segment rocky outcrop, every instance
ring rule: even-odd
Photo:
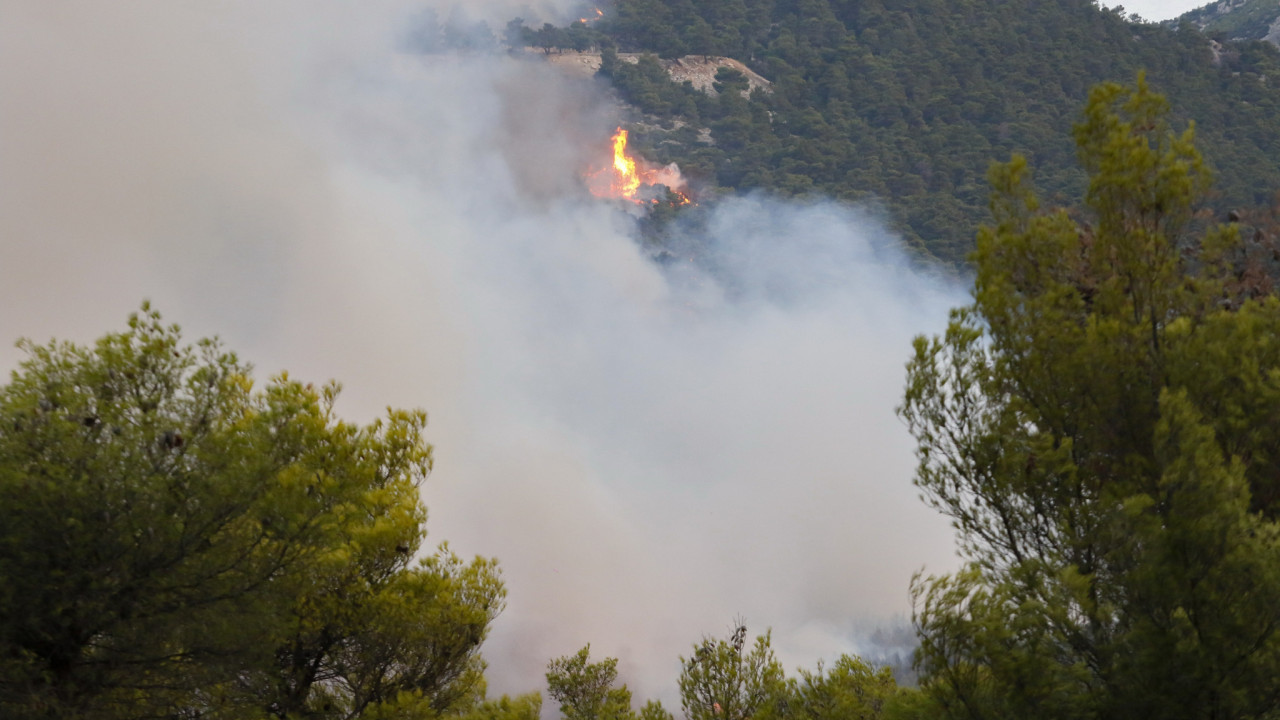
[[[742,63],[731,58],[714,56],[691,55],[672,60],[658,60],[674,81],[678,83],[689,82],[697,89],[710,95],[715,95],[714,83],[717,72],[720,68],[729,68],[744,74],[748,84],[748,92],[761,88],[768,92],[770,81],[756,73]],[[527,49],[564,71],[577,75],[590,76],[595,74],[601,66],[601,56],[599,52],[554,51],[547,53],[540,50]],[[638,63],[641,54],[635,53],[618,53],[619,61]]]
[[[1205,31],[1222,33],[1231,39],[1250,40],[1264,40],[1280,46],[1280,3],[1275,0],[1219,0],[1201,8],[1188,12],[1172,23],[1190,22]]]
[[[1268,33],[1264,36],[1264,40],[1280,47],[1280,16],[1278,16],[1271,24],[1268,29]]]

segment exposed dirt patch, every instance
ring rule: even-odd
[[[767,92],[770,88],[770,82],[750,69],[739,61],[725,57],[691,55],[669,61],[660,61],[671,77],[678,83],[691,82],[695,88],[708,94],[716,94],[713,86],[717,70],[723,66],[739,71],[746,77],[748,84],[748,92],[761,88]]]
[[[691,55],[673,60],[658,60],[670,76],[677,83],[689,82],[697,89],[710,95],[716,94],[713,86],[717,70],[723,66],[741,72],[748,80],[748,92],[760,88],[769,91],[770,82],[737,60],[726,57]],[[527,48],[526,52],[542,57],[555,66],[569,73],[588,77],[595,74],[601,66],[601,55],[597,52],[553,51],[548,54],[535,48]],[[640,55],[635,53],[619,53],[618,59],[635,64],[639,62]]]

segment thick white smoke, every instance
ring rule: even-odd
[[[742,613],[754,632],[773,627],[775,645],[792,667],[855,650],[857,630],[907,611],[907,583],[914,569],[952,565],[950,532],[914,495],[910,439],[894,415],[913,334],[939,330],[948,307],[963,300],[949,283],[909,269],[874,216],[830,203],[790,204],[756,196],[725,202],[714,211],[697,265],[679,257],[660,265],[639,249],[631,216],[586,194],[578,174],[606,144],[616,120],[599,90],[532,62],[499,56],[416,55],[402,51],[405,26],[424,3],[8,1],[0,35],[0,336],[91,340],[149,298],[192,336],[217,333],[267,375],[288,367],[293,376],[344,381],[344,413],[365,420],[387,405],[428,408],[438,465],[426,491],[431,537],[465,553],[500,557],[511,595],[486,650],[495,691],[537,690],[546,661],[592,642],[593,653],[620,657],[623,676],[640,695],[673,698],[680,654]],[[470,12],[496,26],[527,6],[469,3]]]

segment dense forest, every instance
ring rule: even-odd
[[[1089,0],[992,0],[884,2],[739,0],[630,0],[602,5],[603,18],[569,27],[506,32],[508,40],[554,48],[602,48],[602,73],[640,113],[632,127],[635,145],[647,156],[664,163],[674,161],[710,191],[764,189],[789,195],[813,194],[883,203],[911,248],[949,263],[960,263],[973,247],[972,236],[987,212],[986,170],[991,161],[1022,153],[1036,169],[1036,183],[1051,203],[1078,196],[1086,183],[1068,137],[1090,86],[1103,81],[1131,82],[1140,70],[1171,100],[1174,118],[1194,122],[1207,162],[1218,179],[1210,204],[1219,216],[1234,208],[1266,205],[1280,185],[1279,92],[1267,82],[1280,71],[1280,50],[1263,42],[1237,42],[1215,51],[1210,39],[1191,26],[1172,28],[1132,20],[1119,11],[1102,9]],[[658,63],[685,55],[725,56],[739,60],[772,82],[770,90],[743,96],[744,83],[735,71],[723,70],[715,97],[672,81]],[[614,52],[648,53],[635,63],[617,61]]]

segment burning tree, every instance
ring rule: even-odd
[[[659,188],[667,188],[675,198],[674,203],[680,205],[691,203],[687,194],[687,184],[675,162],[665,166],[654,166],[643,159],[632,156],[627,152],[628,132],[619,126],[612,138],[612,163],[587,174],[588,190],[597,197],[625,200],[638,204],[660,203],[664,198]]]

